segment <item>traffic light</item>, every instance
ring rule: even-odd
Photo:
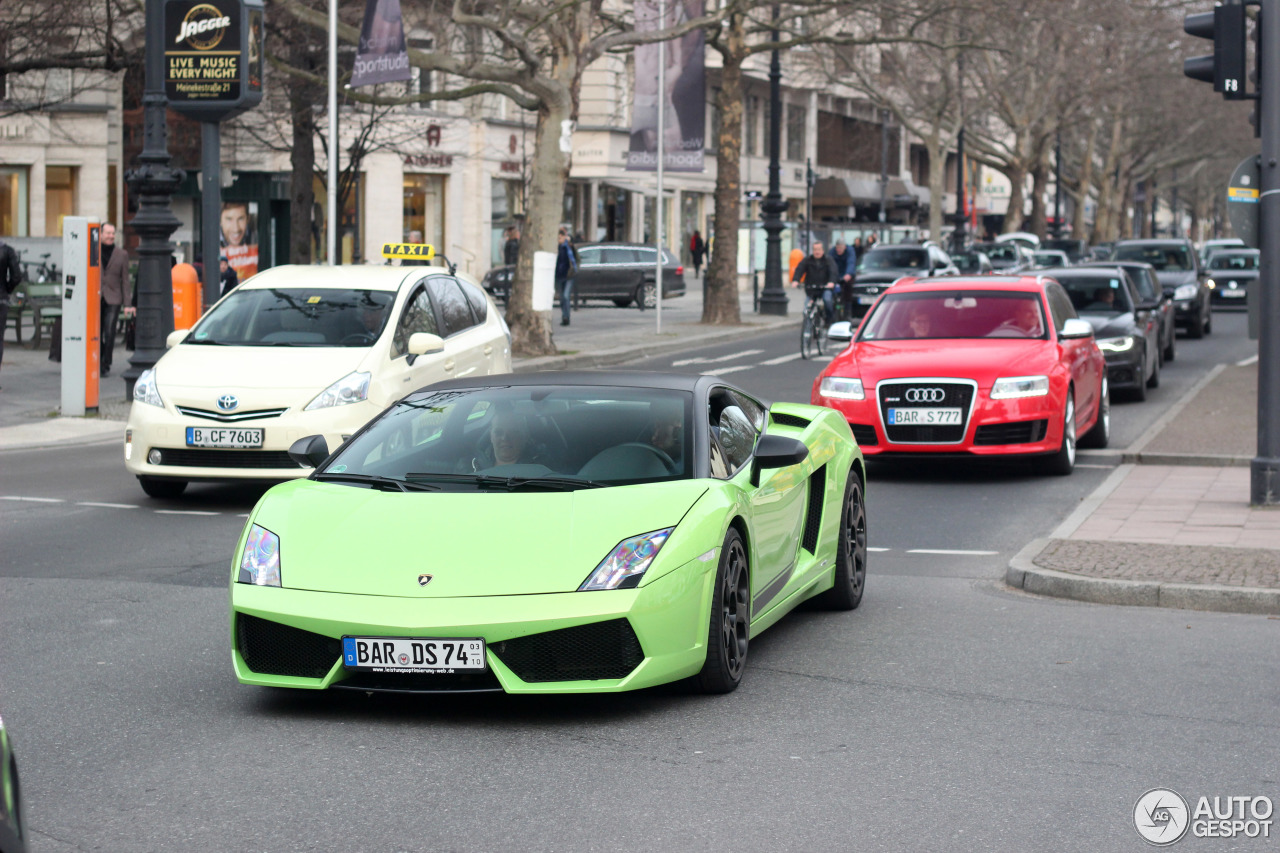
[[[1189,14],[1184,17],[1184,30],[1187,34],[1214,41],[1214,54],[1185,59],[1184,74],[1190,78],[1212,83],[1216,92],[1220,92],[1228,100],[1248,99],[1245,83],[1246,50],[1245,7],[1240,4],[1216,6],[1212,12]]]

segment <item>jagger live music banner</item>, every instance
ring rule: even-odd
[[[239,0],[206,2],[195,0],[170,0],[165,7],[165,90],[167,99],[174,107],[189,102],[235,102],[241,97],[241,44],[242,8]]]
[[[365,11],[359,45],[349,86],[353,87],[398,81],[410,80],[412,76],[407,53],[399,0],[368,0]]]
[[[659,104],[664,111],[664,170],[679,172],[704,172],[705,125],[704,36],[702,29],[696,29],[665,43],[665,92],[658,93],[659,44],[639,44],[635,49],[635,85],[632,129],[626,167],[629,171],[655,171],[657,164],[657,129]],[[668,0],[665,22],[659,22],[657,0],[635,0],[636,31],[648,31],[673,27],[703,15],[704,0]]]

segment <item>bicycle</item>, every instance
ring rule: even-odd
[[[827,350],[829,325],[822,297],[822,291],[817,291],[807,295],[804,311],[801,334],[800,351],[802,359],[811,359],[826,355]]]
[[[20,261],[21,265],[26,268],[24,275],[25,280],[35,283],[59,282],[60,278],[60,271],[57,266],[49,261],[52,253],[45,253],[40,256],[40,261],[30,261],[24,260]],[[35,273],[33,278],[31,270],[34,266]]]

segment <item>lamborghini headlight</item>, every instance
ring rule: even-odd
[[[241,559],[237,581],[243,583],[264,586],[281,587],[280,564],[280,541],[277,535],[253,523],[250,530]]]
[[[819,387],[819,394],[825,397],[854,400],[865,400],[865,394],[863,384],[860,378],[829,376],[823,378]]]
[[[1195,298],[1199,289],[1198,285],[1193,283],[1188,283],[1179,286],[1175,289],[1174,298],[1178,301],[1186,301]]]
[[[1135,337],[1131,336],[1123,336],[1118,337],[1098,339],[1096,342],[1101,351],[1115,353],[1126,352],[1134,348],[1136,341]]]
[[[672,527],[632,537],[622,541],[611,551],[579,588],[580,591],[621,589],[635,588],[674,528]]]
[[[1006,377],[995,379],[990,394],[990,399],[1010,399],[1046,396],[1049,392],[1049,380],[1047,376],[1024,376],[1020,377]]]
[[[133,398],[135,402],[140,402],[163,408],[164,404],[158,392],[154,368],[150,368],[143,371],[139,376],[135,384]]]
[[[371,376],[370,372],[353,372],[334,383],[314,399],[305,407],[304,411],[310,411],[364,401],[368,398],[368,394]]]

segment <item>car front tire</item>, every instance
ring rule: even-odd
[[[1078,447],[1105,448],[1109,445],[1111,407],[1109,385],[1108,379],[1103,378],[1098,414],[1094,425],[1078,442]]]
[[[748,653],[750,620],[749,565],[742,537],[736,529],[730,528],[724,540],[716,575],[707,636],[707,658],[701,671],[696,677],[697,686],[703,693],[720,694],[734,691],[741,681]]]
[[[179,497],[186,489],[188,482],[184,480],[169,478],[160,478],[144,476],[138,476],[138,480],[143,491],[150,497],[158,499],[171,499]]]
[[[1045,472],[1049,474],[1065,476],[1071,474],[1074,468],[1076,451],[1076,438],[1074,392],[1069,387],[1064,414],[1063,433],[1062,443],[1058,451],[1046,458],[1044,466]]]
[[[635,300],[639,309],[643,311],[650,308],[655,308],[657,303],[657,293],[655,284],[651,281],[643,281],[637,288],[635,294]]]

